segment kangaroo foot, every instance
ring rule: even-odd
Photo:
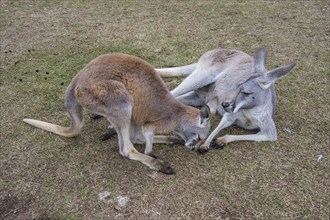
[[[166,163],[161,167],[161,169],[159,171],[166,174],[175,174],[176,173],[175,170]]]
[[[223,149],[224,148],[226,144],[220,141],[213,139],[210,145],[211,148],[216,149]]]
[[[174,174],[176,173],[174,169],[167,163],[161,160],[154,158],[151,164],[151,168],[165,174]]]

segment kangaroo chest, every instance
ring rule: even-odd
[[[251,130],[258,129],[260,128],[263,121],[264,116],[267,115],[267,111],[265,109],[261,108],[254,108],[250,109],[247,109],[240,111],[236,113],[236,122],[235,124],[245,129]]]

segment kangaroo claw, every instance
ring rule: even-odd
[[[163,165],[159,171],[166,174],[176,174],[175,170],[168,165],[166,164],[164,164],[164,167]]]
[[[223,149],[225,147],[225,143],[219,142],[215,140],[212,140],[211,144],[210,145],[211,148],[216,149]]]
[[[206,148],[198,148],[198,150],[197,150],[199,154],[204,154],[208,152],[208,149]]]

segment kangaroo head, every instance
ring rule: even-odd
[[[211,125],[210,124],[211,113],[209,107],[206,105],[201,108],[199,115],[197,119],[196,118],[192,120],[187,121],[181,125],[180,130],[179,128],[176,132],[185,142],[185,146],[191,150],[195,149],[195,147],[197,147],[205,141],[207,137],[210,130]]]
[[[254,61],[252,67],[252,74],[248,79],[237,85],[236,89],[227,93],[231,95],[228,95],[221,104],[224,110],[229,113],[235,113],[241,109],[249,109],[262,104],[271,99],[270,93],[274,82],[289,72],[295,65],[295,63],[291,63],[287,65],[268,71],[265,68],[265,64],[267,57],[267,51],[264,47],[260,49],[258,49],[254,57]]]

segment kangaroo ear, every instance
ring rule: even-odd
[[[253,63],[252,72],[255,73],[264,73],[266,71],[265,66],[267,59],[267,49],[265,48],[259,48],[256,52],[253,59]]]
[[[200,113],[200,124],[203,126],[205,126],[209,121],[211,117],[211,113],[210,108],[206,105],[205,105],[201,108]]]
[[[215,96],[215,97],[207,102],[207,106],[208,106],[212,115],[214,115],[216,112],[218,104],[218,96]]]
[[[293,69],[296,64],[293,62],[285,66],[279,67],[270,71],[269,71],[262,76],[258,78],[258,82],[260,86],[264,89],[266,89],[273,83],[278,79],[285,75],[286,74],[292,69]]]

